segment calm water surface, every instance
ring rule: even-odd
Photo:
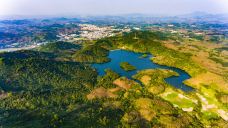
[[[146,58],[142,58],[140,57],[144,54],[132,52],[124,50],[115,50],[109,52],[109,56],[108,56],[111,60],[110,62],[101,64],[93,64],[92,66],[98,70],[99,75],[103,76],[105,73],[105,69],[109,68],[116,72],[122,76],[126,76],[126,77],[130,78],[138,72],[136,71],[147,69],[154,69],[158,68],[165,69],[169,69],[174,71],[178,73],[180,75],[178,76],[172,76],[165,79],[166,82],[171,85],[184,91],[190,91],[194,89],[184,84],[183,85],[183,81],[190,78],[190,76],[184,71],[180,69],[167,66],[159,65],[154,63],[149,59],[154,56],[152,56],[150,53]],[[122,69],[119,64],[122,62],[127,62],[136,67],[137,69],[138,70],[128,71],[128,72]]]

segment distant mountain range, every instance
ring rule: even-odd
[[[188,14],[173,16],[161,16],[157,15],[139,14],[135,14],[115,15],[111,15],[91,16],[83,16],[79,15],[73,16],[18,16],[20,15],[14,16],[0,16],[0,23],[1,23],[5,22],[1,20],[12,20],[39,19],[49,19],[61,21],[61,20],[64,21],[70,20],[71,21],[92,21],[97,22],[95,21],[104,22],[111,22],[136,23],[144,23],[171,22],[198,22],[217,23],[228,23],[228,14],[211,14],[203,12],[196,12]],[[16,21],[19,22],[21,21]]]
[[[154,15],[136,14],[132,14],[116,16],[108,16],[92,17],[96,19],[96,18],[99,19],[99,18],[104,20],[105,19],[117,19],[122,21],[133,22],[144,22],[148,23],[165,22],[199,22],[216,23],[228,23],[228,14],[211,14],[203,12],[196,12],[192,13],[183,15],[171,16],[158,16]]]

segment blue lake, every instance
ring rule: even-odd
[[[190,75],[189,75],[184,71],[180,69],[172,67],[160,65],[154,63],[149,59],[154,56],[150,55],[152,54],[148,54],[148,56],[144,58],[142,58],[140,57],[144,54],[123,50],[115,50],[109,52],[109,56],[108,56],[111,60],[110,62],[101,64],[93,64],[92,66],[98,71],[99,75],[103,76],[105,73],[105,69],[111,69],[121,75],[131,79],[133,75],[134,75],[138,72],[136,71],[147,69],[154,69],[158,68],[165,69],[169,69],[174,71],[178,73],[180,75],[178,76],[172,76],[165,79],[166,82],[171,85],[184,91],[190,91],[194,89],[184,84],[183,81],[190,78]],[[130,71],[126,71],[121,68],[119,64],[122,62],[127,62],[136,67],[138,69],[136,70]]]

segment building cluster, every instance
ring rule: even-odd
[[[99,27],[94,25],[86,24],[80,24],[79,26],[81,27],[80,36],[80,37],[92,40],[95,39],[97,39],[107,37],[113,36],[116,35],[112,32],[114,31],[113,26],[109,26]]]
[[[69,34],[61,34],[57,36],[62,40],[67,40],[67,41],[71,40],[73,41],[84,40],[89,40],[102,39],[100,38],[115,36],[117,34],[124,32],[130,32],[131,30],[131,29],[127,27],[121,28],[115,28],[115,26],[98,26],[90,24],[79,24],[80,29],[77,33]]]

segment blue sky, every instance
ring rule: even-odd
[[[176,15],[189,13],[199,11],[203,12],[216,13],[228,13],[228,0],[0,0],[0,15],[116,15],[120,14],[139,13],[145,14],[168,15]]]

